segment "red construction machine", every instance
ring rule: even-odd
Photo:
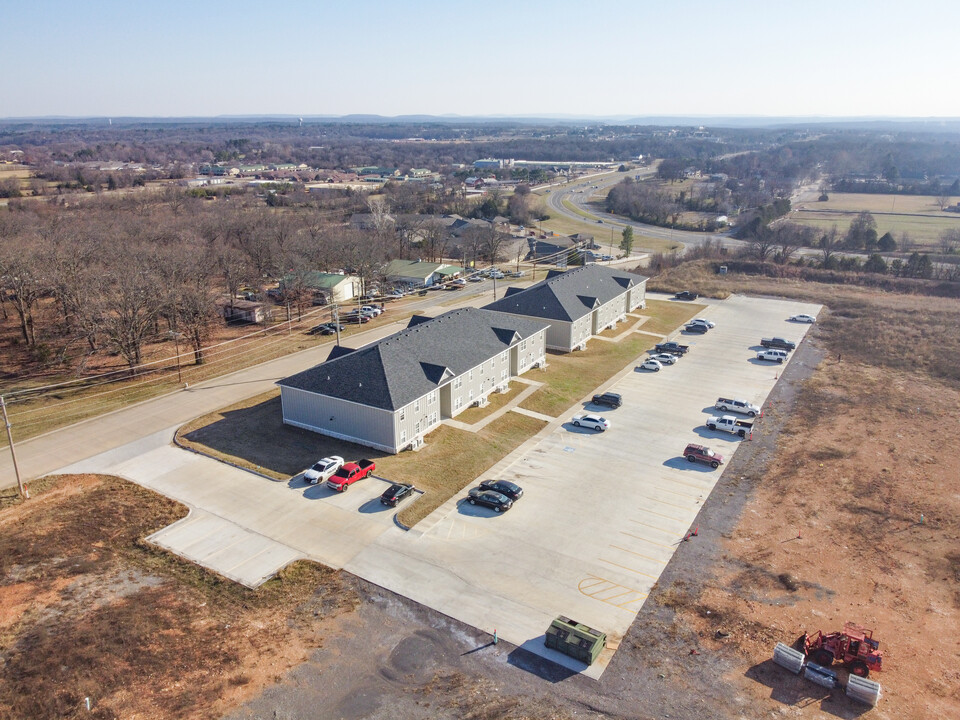
[[[845,623],[843,631],[823,634],[821,630],[812,635],[806,633],[796,641],[795,648],[803,652],[812,662],[824,667],[829,667],[835,662],[842,664],[850,673],[865,678],[873,671],[882,671],[882,653],[879,649],[879,641],[873,639],[872,632],[854,623]]]

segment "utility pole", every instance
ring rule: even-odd
[[[0,395],[0,408],[2,412],[3,419],[6,429],[12,459],[19,491],[21,495],[25,500],[30,498],[27,488],[23,484],[17,461],[10,422],[9,422],[4,398]]]
[[[334,322],[336,333],[337,338],[336,343],[339,347],[340,343],[340,333],[339,312],[339,308],[338,304],[333,304],[333,314]]]

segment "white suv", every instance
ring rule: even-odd
[[[758,360],[762,360],[776,362],[782,364],[788,357],[787,352],[779,349],[765,349],[757,353],[756,357]]]

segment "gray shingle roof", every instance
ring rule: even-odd
[[[551,275],[546,279],[520,292],[512,293],[484,307],[484,309],[550,320],[574,321],[590,313],[595,306],[605,304],[648,278],[627,272],[616,270],[600,265],[592,264]]]
[[[452,375],[459,375],[502,352],[519,340],[527,338],[548,327],[548,323],[492,311],[468,307],[449,312],[431,320],[417,324],[363,348],[327,361],[310,369],[279,381],[278,385],[334,397],[374,407],[393,411],[405,406],[434,389]]]

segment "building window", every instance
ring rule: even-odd
[[[469,401],[472,402],[474,397],[474,391],[471,389],[469,392]]]
[[[400,444],[403,445],[406,441],[406,433],[405,429],[401,431],[400,436]]]
[[[527,341],[523,340],[520,344],[519,351],[522,352],[526,350],[527,345]]]
[[[419,414],[420,410],[420,401],[421,400],[417,399],[414,404],[414,412]]]
[[[429,399],[429,403],[435,403],[437,398],[437,392],[433,390],[430,394]]]
[[[399,421],[402,422],[405,420],[405,409],[401,409],[399,413]]]
[[[474,372],[472,368],[469,372],[469,380],[472,381],[474,376]]]
[[[455,401],[454,405],[455,409],[460,409],[462,406],[462,397],[458,396]]]
[[[417,421],[415,427],[415,436],[419,435],[421,431],[421,425],[420,421]]]

